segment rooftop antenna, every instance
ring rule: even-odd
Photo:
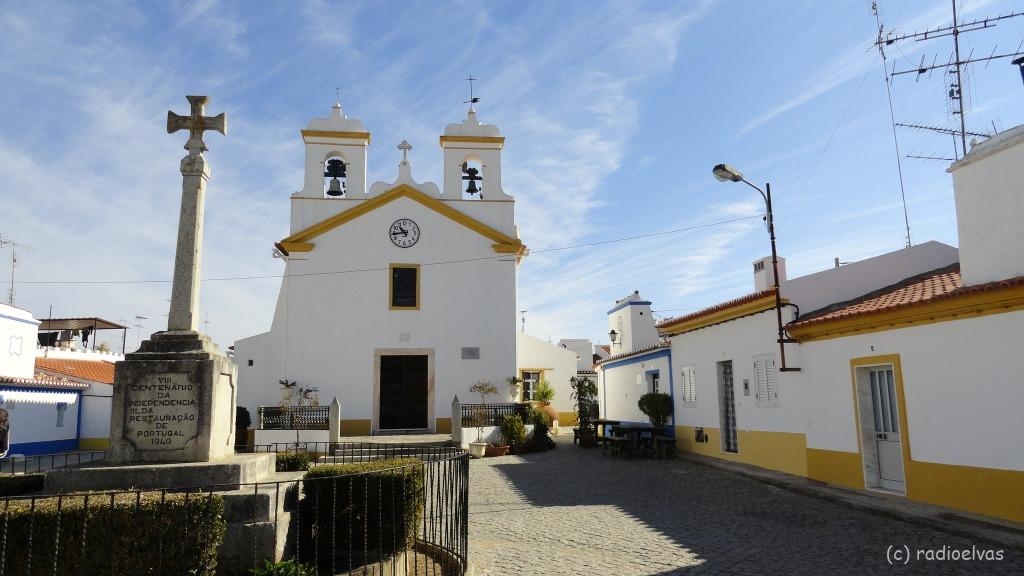
[[[922,41],[949,36],[953,38],[953,57],[945,63],[937,64],[934,57],[932,64],[926,65],[923,57],[918,67],[899,71],[894,69],[887,76],[892,77],[908,74],[915,74],[915,78],[919,78],[926,73],[930,75],[933,70],[943,69],[948,111],[959,120],[959,130],[954,130],[954,158],[958,159],[967,153],[967,145],[966,136],[970,134],[966,128],[965,116],[970,104],[965,101],[970,97],[965,85],[967,73],[966,65],[978,62],[988,62],[1004,58],[1015,58],[1024,55],[1022,51],[1023,41],[1015,51],[996,55],[994,48],[990,56],[973,58],[973,53],[969,54],[966,59],[961,59],[959,38],[960,34],[994,27],[998,21],[1021,16],[1024,12],[1015,12],[963,22],[959,21],[957,11],[957,0],[951,0],[952,8],[952,24],[922,31],[903,34],[884,33],[880,24],[878,37],[875,44],[880,48],[906,40]],[[877,2],[873,6],[877,14]],[[934,131],[944,132],[945,128]],[[921,127],[928,130],[933,127]]]
[[[25,250],[35,250],[34,247],[12,240],[6,234],[0,234],[0,248],[10,246],[11,252],[11,277],[8,304],[14,307],[16,294],[15,285],[15,271],[18,263],[17,252],[18,249]]]
[[[528,311],[527,309],[524,309],[519,311],[519,312],[521,316],[521,332],[525,333],[525,316]]]
[[[473,85],[473,81],[478,80],[477,78],[474,78],[471,73],[466,79],[469,83],[470,87],[470,99],[463,103],[470,103],[470,111],[475,113],[474,104],[479,102],[480,98],[474,96]]]
[[[135,315],[135,324],[133,325],[138,331],[138,342],[141,346],[142,330],[143,326],[142,320],[148,319],[147,317],[140,315]]]
[[[204,326],[204,333],[209,336],[209,324],[210,324],[208,311],[204,313],[204,318],[203,322]]]
[[[336,102],[339,103],[340,103],[340,88],[338,87],[336,87]]]

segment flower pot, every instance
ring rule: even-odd
[[[483,458],[485,454],[488,444],[484,442],[470,442],[469,445],[469,450],[471,457],[476,458]]]
[[[580,431],[579,436],[579,444],[581,448],[594,448],[596,445],[596,435],[594,431]]]
[[[551,418],[552,426],[553,427],[557,425],[559,417],[559,413],[557,409],[549,403],[542,403],[539,409],[546,414]]]
[[[504,456],[508,454],[509,450],[509,446],[495,446],[487,445],[485,449],[485,457],[491,457]]]

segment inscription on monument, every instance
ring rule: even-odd
[[[131,385],[126,396],[125,438],[133,442],[137,450],[172,450],[181,449],[197,435],[197,386],[183,373],[158,373],[144,376]]]

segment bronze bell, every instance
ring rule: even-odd
[[[478,193],[479,191],[476,184],[476,180],[469,180],[469,183],[465,192],[471,195]]]
[[[344,195],[343,186],[339,179],[335,177],[329,181],[329,186],[325,195],[335,197]]]

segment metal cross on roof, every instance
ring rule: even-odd
[[[411,145],[404,139],[397,147],[397,149],[401,150],[403,154],[403,158],[402,161],[403,163],[407,162],[407,152],[412,149],[412,145]]]
[[[473,81],[477,80],[477,78],[474,78],[471,73],[467,79],[470,85],[470,99],[463,103],[470,103],[471,105],[479,102],[481,98],[474,97],[473,86]]]
[[[189,116],[180,116],[168,110],[167,123],[167,133],[173,133],[186,128],[190,131],[190,137],[184,148],[189,151],[190,156],[199,155],[208,150],[203,139],[203,132],[207,130],[215,130],[226,135],[226,114],[222,113],[214,117],[203,116],[209,98],[205,96],[190,95],[186,97],[191,105],[191,112]]]

